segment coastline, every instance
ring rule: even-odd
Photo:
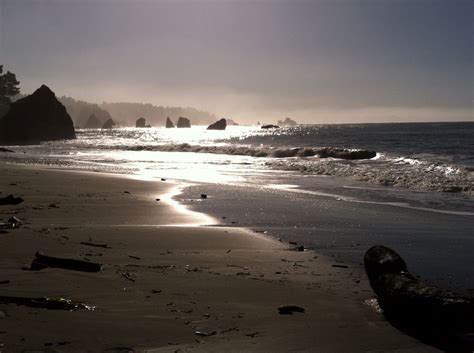
[[[326,179],[312,178],[305,182],[312,187],[304,190],[284,184],[264,185],[259,186],[237,185],[200,184],[184,188],[178,199],[193,210],[209,214],[220,219],[224,225],[246,227],[262,232],[267,232],[287,242],[292,241],[315,251],[361,268],[365,251],[372,246],[383,244],[396,250],[404,257],[410,270],[418,275],[424,280],[443,287],[449,287],[472,297],[474,288],[474,261],[471,255],[474,244],[471,235],[473,223],[473,216],[472,212],[431,209],[397,204],[389,200],[396,200],[396,190],[392,190],[372,189],[363,193],[362,185],[356,190],[359,194],[339,194],[351,182],[342,180],[330,183],[332,188],[325,188]],[[201,192],[207,193],[209,197],[205,200],[200,200],[196,197]]]
[[[177,185],[167,181],[144,181],[126,176],[18,166],[1,162],[0,168],[1,197],[11,194],[24,198],[24,202],[16,206],[0,206],[0,218],[5,220],[14,215],[22,220],[22,226],[0,235],[0,281],[10,281],[0,285],[2,295],[64,297],[96,306],[94,311],[67,311],[33,308],[12,304],[0,304],[1,319],[0,340],[6,353],[38,349],[50,352],[165,352],[186,351],[219,352],[223,351],[248,352],[348,352],[439,352],[398,331],[364,302],[374,297],[361,267],[338,263],[333,259],[310,251],[298,252],[267,236],[246,229],[224,226],[204,226],[211,218],[176,205],[171,200]],[[30,264],[37,250],[49,255],[91,260],[103,264],[103,271],[95,274],[52,268],[36,272],[21,270]],[[279,316],[277,308],[283,305],[297,305],[305,308],[305,313]],[[85,242],[107,244],[108,248],[96,248],[81,244]],[[196,330],[209,336],[197,335]]]

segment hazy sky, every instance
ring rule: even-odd
[[[297,120],[309,122],[438,120],[473,120],[474,69],[473,56],[474,0],[345,0],[187,1],[176,0],[162,1],[67,0],[57,1],[0,0],[0,63],[18,75],[23,93],[30,93],[44,82],[57,93],[99,103],[103,101],[134,101],[165,105],[195,106],[238,121],[273,121],[289,116]]]

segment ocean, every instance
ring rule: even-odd
[[[219,219],[221,223],[249,227],[289,241],[295,241],[317,251],[351,263],[360,263],[367,247],[377,243],[389,245],[406,255],[415,272],[432,281],[462,289],[474,288],[474,147],[474,122],[459,123],[348,124],[334,125],[304,125],[266,130],[256,126],[230,126],[224,131],[211,131],[200,125],[189,129],[129,128],[77,130],[77,140],[47,142],[37,146],[8,146],[17,153],[0,153],[0,159],[12,162],[93,171],[129,174],[135,177],[158,181],[162,178],[178,180],[184,187],[177,199],[195,209],[209,213]],[[374,158],[355,160],[320,156],[326,147],[345,151],[364,150],[377,152]],[[203,189],[211,197],[205,202],[200,202],[198,195]]]

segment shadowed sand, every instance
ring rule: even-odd
[[[171,182],[131,180],[121,176],[40,169],[4,164],[0,164],[0,196],[11,194],[23,197],[26,201],[16,206],[0,206],[0,219],[5,220],[14,214],[23,221],[22,227],[0,235],[0,293],[5,296],[64,297],[96,306],[96,311],[73,311],[50,310],[0,303],[0,351],[9,352],[33,351],[54,352],[344,352],[438,352],[393,328],[374,310],[364,302],[374,297],[362,269],[334,267],[334,260],[313,253],[292,251],[284,244],[245,229],[209,226],[214,220],[204,215],[191,212],[169,200],[178,185]],[[103,272],[89,273],[50,268],[36,272],[21,269],[30,265],[36,251],[54,256],[86,259],[103,264]],[[307,312],[280,316],[277,307],[290,304],[304,307]],[[86,245],[80,242],[109,245],[105,248]],[[197,335],[196,330],[211,335],[206,337]]]

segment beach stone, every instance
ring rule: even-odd
[[[277,125],[267,124],[266,125],[262,125],[261,128],[264,129],[279,128],[281,128]]]
[[[177,128],[190,128],[191,126],[190,120],[184,117],[179,117],[177,124]]]
[[[226,119],[223,118],[219,120],[212,124],[207,127],[207,130],[225,130],[227,125],[227,123]]]
[[[85,129],[96,129],[101,128],[102,124],[101,122],[94,113],[90,115],[85,125],[84,126]]]
[[[169,117],[167,117],[166,124],[166,128],[173,128],[175,127],[173,123]]]
[[[41,85],[34,93],[11,104],[9,111],[0,120],[0,142],[7,143],[34,144],[43,141],[66,139],[72,139],[76,138],[73,122],[66,109],[57,99],[54,93],[45,85]]]
[[[140,118],[136,120],[136,127],[139,128],[144,128],[146,125],[146,119],[142,117],[140,117]]]
[[[278,308],[279,314],[284,315],[291,315],[295,312],[304,313],[305,311],[306,310],[302,307],[294,305],[289,305],[285,306],[282,306]]]
[[[110,129],[114,127],[115,125],[115,123],[111,118],[109,119],[102,125],[102,129]]]
[[[133,348],[123,347],[112,347],[114,348],[110,348],[104,351],[106,353],[135,353],[135,350],[131,349]]]

